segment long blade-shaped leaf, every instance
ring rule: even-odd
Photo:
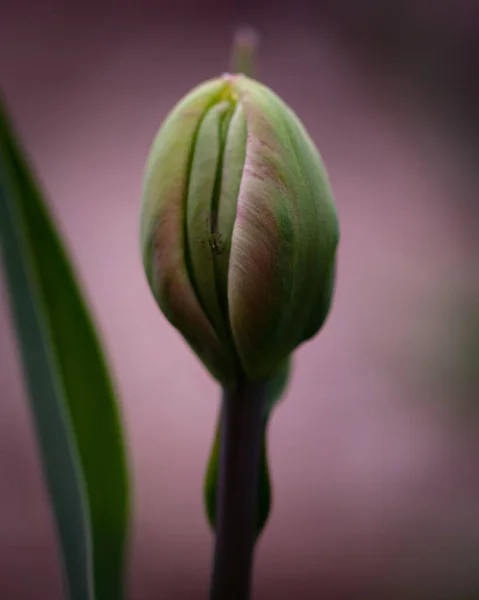
[[[0,237],[11,306],[20,347],[31,408],[58,531],[70,600],[118,600],[123,596],[125,554],[128,518],[128,483],[122,432],[115,397],[92,321],[59,236],[0,100]]]

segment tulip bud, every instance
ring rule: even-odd
[[[257,380],[271,377],[299,344],[315,335],[325,321],[331,305],[339,230],[337,216],[326,173],[317,150],[297,116],[281,99],[265,86],[242,75],[226,75],[197,87],[174,108],[162,125],[152,146],[146,172],[141,220],[141,236],[143,260],[150,287],[164,315],[182,334],[212,374],[224,385],[233,384],[240,379]]]

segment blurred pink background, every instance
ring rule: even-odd
[[[479,10],[473,1],[335,2],[260,2],[89,2],[3,2],[0,23],[0,84],[71,249],[99,324],[121,397],[135,486],[135,507],[129,589],[130,600],[207,598],[213,541],[202,508],[202,484],[221,392],[180,337],[157,310],[146,284],[139,258],[138,222],[143,170],[150,143],[168,109],[195,84],[228,70],[230,40],[236,26],[247,22],[261,29],[260,76],[298,112],[317,144],[329,170],[342,228],[336,296],[331,316],[320,335],[297,352],[293,380],[269,427],[269,446],[274,492],[273,513],[257,548],[253,600],[372,599],[464,600],[479,597],[479,328],[477,119]],[[5,284],[0,278],[0,599],[5,600],[61,599],[62,591],[55,539],[9,315]]]

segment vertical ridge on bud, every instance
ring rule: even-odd
[[[230,121],[224,144],[223,160],[221,171],[219,195],[217,206],[217,233],[220,244],[219,251],[214,254],[214,260],[216,280],[216,287],[218,291],[221,310],[224,318],[228,325],[230,342],[234,344],[231,331],[228,301],[228,275],[232,236],[236,216],[238,195],[243,174],[246,150],[246,140],[247,134],[243,108],[238,102]]]
[[[216,208],[221,171],[223,147],[223,124],[228,123],[231,104],[227,101],[222,101],[210,108],[200,124],[194,147],[193,158],[189,179],[186,206],[186,236],[190,269],[190,278],[199,301],[222,343],[227,347],[229,343],[228,327],[221,311],[216,281],[214,260],[216,253],[220,251],[220,239],[217,229]]]
[[[240,192],[231,253],[228,288],[231,326],[238,351],[249,377],[254,379],[268,376],[278,362],[283,359],[316,328],[323,322],[329,309],[330,295],[324,293],[326,287],[332,288],[329,282],[338,234],[334,205],[329,202],[328,183],[317,151],[293,112],[270,89],[239,75],[235,80],[235,87],[245,112],[248,131],[248,139],[244,175]]]
[[[296,166],[285,143],[285,134],[283,124],[271,115],[259,84],[249,85],[245,77],[237,77],[236,85],[245,114],[248,136],[243,180],[241,185],[231,253],[228,288],[231,325],[237,348],[248,375],[253,379],[268,376],[278,362],[291,352],[291,347],[287,347],[288,341],[280,338],[280,330],[284,319],[289,317],[287,309],[290,292],[290,284],[294,277],[296,216],[295,195],[291,190],[292,182],[297,179]]]
[[[279,117],[283,122],[297,167],[300,174],[299,181],[303,183],[298,192],[302,198],[308,198],[309,202],[304,201],[297,203],[300,215],[297,244],[303,252],[298,259],[299,267],[295,271],[295,285],[292,290],[291,303],[291,317],[288,321],[291,331],[291,335],[297,345],[314,335],[322,325],[329,311],[334,278],[335,253],[330,250],[336,247],[339,235],[335,208],[327,175],[318,152],[304,127],[293,111],[272,91],[264,86],[263,92]],[[311,229],[310,223],[316,223],[315,227]]]
[[[161,309],[172,325],[179,329],[213,375],[222,382],[235,381],[235,368],[198,301],[190,279],[186,264],[185,207],[195,139],[202,118],[209,108],[218,102],[229,83],[220,79],[207,82],[199,86],[174,108],[168,116],[153,143],[146,169],[141,218],[142,255],[148,282]]]

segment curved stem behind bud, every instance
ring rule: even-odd
[[[241,383],[233,390],[224,390],[222,405],[219,469],[219,475],[217,493],[216,538],[211,600],[248,600],[250,592],[251,575],[256,532],[258,493],[257,493],[262,440],[267,412],[267,383]]]
[[[259,33],[253,28],[248,26],[244,26],[238,29],[234,37],[231,61],[231,69],[233,73],[240,73],[248,77],[252,78],[256,77],[256,54],[259,41]]]

